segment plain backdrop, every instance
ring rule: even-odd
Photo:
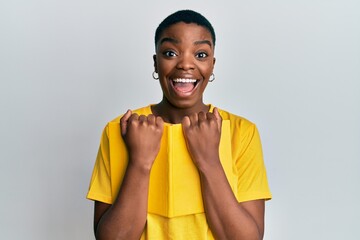
[[[85,199],[102,129],[108,121],[123,113],[129,108],[136,108],[161,101],[160,84],[152,79],[154,46],[153,39],[155,29],[162,19],[176,10],[189,8],[201,12],[212,22],[217,35],[215,81],[208,85],[204,101],[245,117],[256,123],[260,131],[273,200],[266,203],[266,240],[343,239],[359,239],[360,153],[360,2],[347,0],[203,1],[158,1],[30,0],[0,1],[0,144],[1,148],[0,201],[0,225],[1,239],[55,240],[72,239],[94,239],[92,227],[93,203]]]

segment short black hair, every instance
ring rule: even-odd
[[[204,16],[199,13],[192,10],[180,10],[165,18],[159,25],[156,30],[155,35],[155,49],[161,35],[164,31],[164,30],[173,25],[177,23],[181,22],[188,23],[186,24],[194,23],[200,26],[204,27],[210,32],[214,46],[215,46],[216,36],[215,37],[215,32],[211,24]]]

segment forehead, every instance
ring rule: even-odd
[[[174,24],[165,29],[160,36],[159,43],[157,44],[161,43],[161,40],[165,38],[171,38],[180,41],[190,41],[209,40],[212,44],[213,46],[211,34],[205,27],[198,25],[194,23],[190,23],[188,24],[183,22],[179,22],[179,23]]]

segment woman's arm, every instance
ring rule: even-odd
[[[242,203],[238,203],[227,180],[219,158],[219,147],[221,132],[221,118],[216,107],[213,113],[201,113],[192,115],[183,119],[183,129],[188,149],[195,164],[199,171],[201,183],[205,212],[210,228],[217,239],[262,239],[264,228],[264,200],[259,200]]]
[[[257,240],[262,239],[264,231],[264,200],[255,200],[242,203],[238,203],[236,198],[233,193],[220,163],[220,160],[218,165],[210,166],[200,170],[200,175],[203,199],[206,216],[210,227],[217,239],[252,239]]]
[[[163,122],[161,118],[156,118],[152,115],[147,116],[133,114],[129,110],[121,120],[121,133],[126,144],[129,155],[129,160],[125,175],[118,195],[113,205],[106,204],[98,202],[95,203],[94,224],[96,239],[104,239],[108,240],[115,239],[139,239],[146,223],[150,171],[153,163],[160,149],[160,144],[163,128]]]

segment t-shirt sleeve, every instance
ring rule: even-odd
[[[264,163],[261,142],[258,130],[256,126],[250,122],[243,120],[239,127],[240,133],[235,138],[235,143],[233,143],[236,150],[233,152],[236,156],[235,162],[238,179],[237,190],[237,198],[239,202],[260,199],[268,200],[272,198],[268,183],[265,165]]]
[[[110,204],[112,203],[111,181],[110,170],[110,158],[109,147],[108,128],[108,124],[103,131],[98,152],[91,179],[87,196],[87,199],[94,200]]]

